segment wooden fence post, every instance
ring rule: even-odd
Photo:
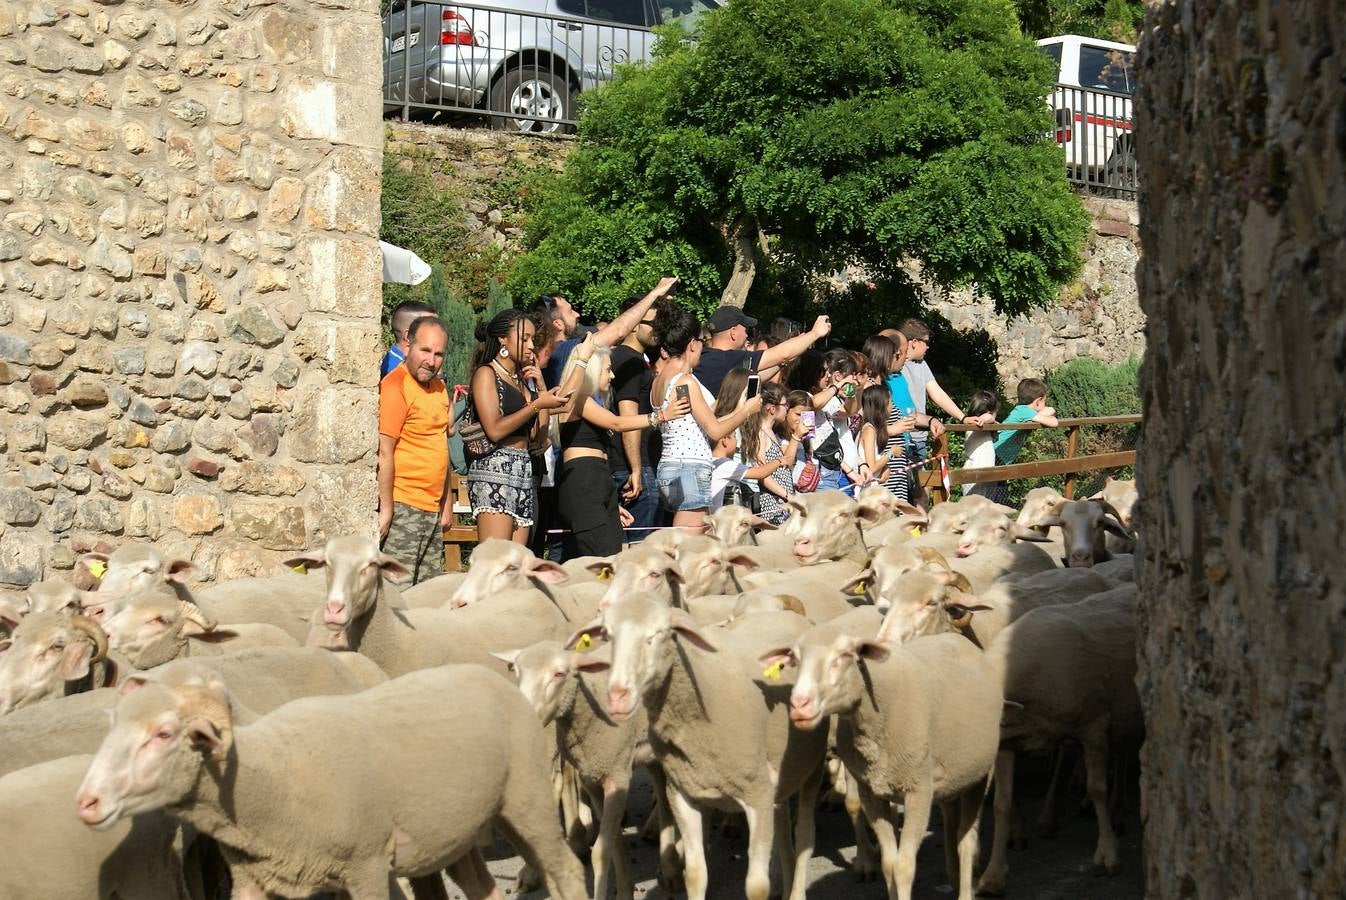
[[[1073,426],[1068,429],[1066,454],[1065,458],[1072,459],[1077,456],[1080,426]],[[1077,473],[1072,472],[1066,476],[1063,494],[1066,499],[1074,499],[1075,488]]]

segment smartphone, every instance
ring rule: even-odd
[[[812,410],[806,410],[800,414],[801,421],[811,433],[816,428],[816,413]]]
[[[750,374],[748,378],[746,393],[746,399],[750,400],[757,396],[760,385],[760,376],[756,374]]]
[[[675,396],[680,400],[689,400],[690,392],[689,386],[686,383],[675,385]]]
[[[843,397],[848,398],[853,397],[856,392],[856,385],[852,382],[843,382],[840,388],[840,392]]]

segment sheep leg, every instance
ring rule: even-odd
[[[940,802],[940,807],[943,837],[943,850],[946,869],[946,878],[950,886],[958,886],[958,852],[960,809],[957,797]]]
[[[852,875],[856,880],[864,882],[873,880],[878,875],[878,865],[876,861],[876,849],[869,835],[869,830],[866,824],[863,805],[860,798],[860,790],[857,779],[849,774],[842,765],[841,769],[845,783],[845,808],[852,824],[856,845],[856,855],[851,865]]]
[[[908,792],[904,797],[904,815],[897,852],[895,871],[898,900],[911,900],[912,887],[915,873],[917,851],[927,829],[931,811],[933,790],[930,785],[924,785],[920,789]]]
[[[558,900],[577,900],[586,896],[586,884],[583,867],[568,846],[556,817],[546,813],[545,798],[550,797],[545,756],[535,764],[512,770],[505,788],[503,803],[499,814],[500,824],[529,865],[542,874],[551,895]]]
[[[1093,861],[1098,873],[1116,874],[1120,868],[1117,839],[1112,827],[1107,806],[1107,783],[1108,745],[1106,735],[1093,735],[1085,739],[1084,746],[1087,791],[1094,808],[1099,830],[1099,839]]]
[[[745,881],[745,895],[748,900],[768,900],[770,893],[770,858],[775,839],[775,805],[769,801],[764,808],[740,801],[746,817],[749,835],[748,846],[748,869]],[[788,802],[784,807],[785,816],[788,824]]]
[[[666,796],[683,841],[683,875],[688,900],[705,900],[707,885],[707,871],[704,848],[702,813],[674,786],[669,784]]]
[[[671,892],[675,890],[681,879],[682,865],[676,826],[674,822],[668,797],[668,788],[664,772],[657,763],[647,768],[652,779],[656,809],[659,819],[659,880],[661,885]]]
[[[409,880],[414,900],[448,900],[448,893],[440,873],[436,872],[432,875],[416,877]],[[455,883],[457,883],[469,900],[479,900],[479,895],[472,892],[476,884],[470,883],[466,886],[455,878]]]
[[[467,900],[504,900],[479,851],[475,848],[446,867],[449,876],[464,894]],[[413,891],[417,892],[417,900],[420,900],[418,880],[412,880]]]
[[[876,797],[863,783],[859,788],[861,801],[867,818],[874,830],[880,853],[880,862],[890,900],[897,896],[897,856],[898,846],[894,824],[895,816],[892,804]]]
[[[794,834],[793,878],[786,881],[788,900],[804,900],[808,881],[808,866],[814,851],[816,834],[815,817],[817,798],[821,788],[824,770],[820,765],[802,784],[799,795],[798,812]]]
[[[977,886],[977,894],[999,896],[1004,894],[1008,875],[1007,853],[1010,836],[1010,821],[1013,803],[1013,783],[1015,767],[1014,751],[1002,750],[997,753],[994,775],[994,824],[991,854]]]
[[[788,798],[776,804],[774,810],[774,843],[783,887],[779,895],[773,891],[772,896],[788,897],[791,891],[795,851],[791,834],[791,822]]]
[[[977,862],[979,836],[978,827],[982,808],[988,786],[985,780],[970,788],[960,797],[958,827],[958,851],[959,865],[958,880],[959,900],[973,900],[975,895],[973,887],[974,871]]]
[[[610,888],[614,883],[619,900],[630,900],[634,892],[634,886],[627,866],[621,839],[622,822],[627,802],[627,785],[605,780],[601,795],[593,791],[590,796],[594,806],[602,810],[599,835],[590,854],[594,875],[594,900],[606,900]]]
[[[1074,760],[1069,748],[1061,747],[1054,752],[1053,772],[1038,820],[1038,832],[1040,837],[1053,837],[1059,832],[1060,804],[1066,781],[1073,769]]]

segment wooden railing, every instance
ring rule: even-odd
[[[462,518],[471,517],[472,511],[466,479],[451,469],[449,473],[450,490],[454,498],[453,503],[454,523],[442,529],[445,546],[445,570],[451,572],[462,571],[462,543],[474,544],[478,542],[478,532],[475,524],[462,524]]]
[[[949,469],[951,485],[960,485],[1060,475],[1066,475],[1063,495],[1073,499],[1078,473],[1119,468],[1135,464],[1136,450],[1130,450],[1078,456],[1080,428],[1088,426],[1124,425],[1141,423],[1141,415],[1112,416],[1060,419],[1057,428],[1067,430],[1066,455],[1059,459],[972,469],[955,468],[950,460]],[[949,498],[937,468],[920,470],[920,480],[933,502],[944,502]],[[948,425],[947,432],[1005,431],[1016,430],[1043,430],[1044,426],[1032,423],[984,425]],[[932,438],[928,446],[931,457],[948,452],[948,440],[946,434],[937,439]]]

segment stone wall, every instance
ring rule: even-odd
[[[929,304],[958,327],[984,329],[998,342],[1001,378],[1011,391],[1021,377],[1041,374],[1083,354],[1112,364],[1144,352],[1144,318],[1136,294],[1135,269],[1139,256],[1138,213],[1135,201],[1086,197],[1085,204],[1094,220],[1080,277],[1061,291],[1060,306],[1012,320],[995,313],[991,304],[967,291],[929,294]],[[421,165],[438,174],[446,189],[463,198],[466,245],[494,245],[502,250],[507,260],[522,251],[522,214],[499,184],[527,172],[559,170],[574,141],[488,131],[392,122],[386,128],[385,153],[407,166]]]
[[[376,0],[0,0],[0,460],[0,587],[18,587],[74,566],[77,553],[130,540],[153,541],[171,555],[194,560],[202,579],[272,571],[277,559],[335,533],[367,530],[373,523],[379,309],[380,31]]]
[[[1346,461],[1340,438],[1346,426],[1346,189],[1346,23],[1340,0],[1253,0],[1236,4],[1178,0],[1150,8],[1138,57],[1137,134],[1164,138],[1139,142],[1145,254],[1138,273],[1153,351],[1141,373],[1145,421],[1139,449],[1139,686],[1147,718],[1142,774],[1147,896],[1154,898],[1338,898],[1346,896],[1346,559]]]

